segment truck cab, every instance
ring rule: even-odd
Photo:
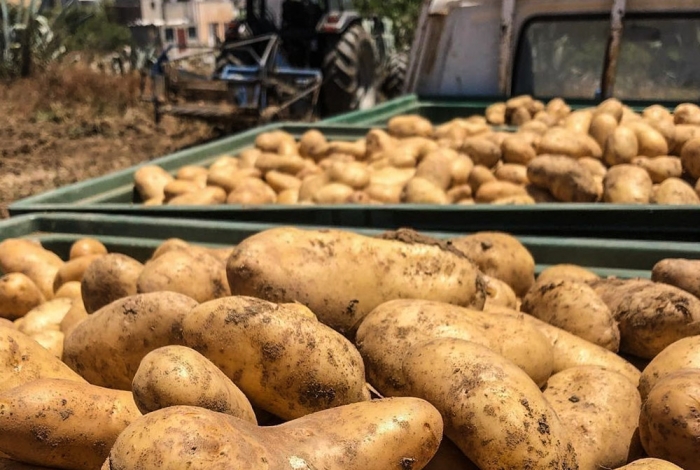
[[[510,0],[431,0],[424,4],[412,49],[405,91],[424,97],[458,98],[463,97],[504,97],[529,94],[542,99],[561,97],[569,101],[598,101],[613,96],[626,102],[697,102],[700,98],[700,2],[693,0]]]

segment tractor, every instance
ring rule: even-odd
[[[390,20],[376,17],[364,18],[353,8],[350,0],[246,0],[245,16],[230,23],[223,42],[216,48],[213,69],[208,75],[178,67],[179,60],[170,60],[167,49],[153,67],[155,80],[160,80],[153,97],[157,120],[164,114],[209,121],[231,130],[250,127],[276,120],[310,121],[353,110],[371,108],[378,100],[392,98],[402,93],[407,57],[395,50]]]

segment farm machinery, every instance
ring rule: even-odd
[[[170,60],[167,49],[155,64],[153,101],[157,121],[164,114],[207,121],[231,130],[250,127],[277,120],[309,121],[352,110],[371,108],[379,100],[393,98],[402,92],[407,58],[395,50],[391,22],[380,17],[363,18],[352,6],[349,0],[246,0],[245,17],[230,23],[223,42],[216,48],[214,64],[210,73],[188,70],[179,65],[180,59]]]

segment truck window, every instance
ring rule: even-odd
[[[575,18],[537,18],[526,24],[521,34],[515,57],[513,81],[513,94],[531,94],[542,98],[555,97],[594,99],[600,87],[605,54],[610,26],[609,17]]]
[[[682,17],[625,18],[614,95],[623,100],[649,100],[696,101],[700,99],[700,18],[686,15]]]

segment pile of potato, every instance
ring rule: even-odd
[[[0,469],[203,469],[231,468],[309,470],[599,469],[700,470],[700,260],[666,259],[651,267],[651,279],[606,279],[583,267],[565,264],[551,266],[535,276],[535,260],[520,240],[501,232],[481,232],[442,241],[404,228],[372,237],[347,231],[277,227],[252,235],[234,247],[208,248],[173,238],[162,243],[147,261],[108,251],[97,239],[76,240],[66,262],[34,241],[7,238],[0,247],[0,383]]]
[[[180,168],[174,176],[155,165],[144,166],[135,173],[135,187],[145,205],[272,204],[334,204],[343,203],[376,204],[418,203],[433,204],[531,204],[543,202],[600,202],[630,204],[700,204],[700,107],[687,103],[677,106],[673,113],[658,105],[649,106],[640,115],[616,99],[606,100],[596,107],[574,111],[560,98],[546,104],[529,96],[521,96],[489,106],[484,115],[456,119],[438,126],[417,115],[403,115],[390,119],[386,131],[374,128],[356,142],[328,141],[319,130],[309,130],[298,140],[284,131],[264,132],[256,138],[255,145],[235,156],[223,155],[208,167],[190,165]],[[518,126],[515,132],[497,130],[504,124]]]

